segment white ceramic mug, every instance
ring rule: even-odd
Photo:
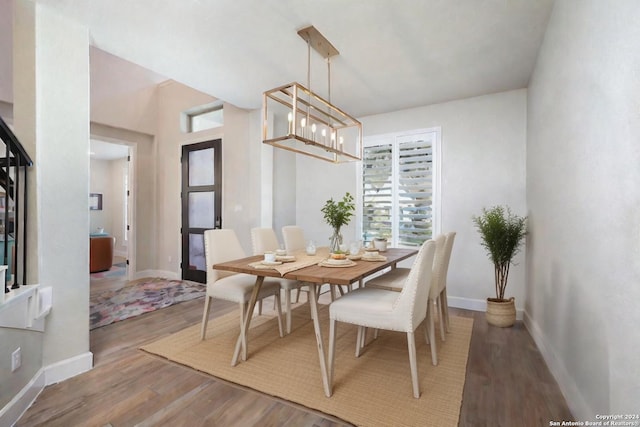
[[[264,261],[267,262],[275,262],[276,258],[276,256],[274,252],[265,252],[264,255]]]

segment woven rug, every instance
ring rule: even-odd
[[[206,293],[206,285],[190,281],[172,280],[160,278],[150,278],[116,290],[109,290],[92,297],[90,303],[90,330],[159,309],[181,302],[201,297]]]
[[[419,399],[413,399],[406,337],[404,333],[381,331],[377,340],[370,339],[359,359],[355,357],[356,326],[338,322],[336,364],[332,398],[324,396],[312,320],[311,322],[307,303],[293,311],[293,326],[291,334],[279,339],[276,319],[265,316],[256,317],[252,322],[248,338],[249,346],[248,360],[232,367],[230,363],[239,330],[238,311],[209,321],[206,341],[200,341],[198,324],[142,347],[146,351],[225,380],[332,415],[352,424],[366,426],[457,426],[462,398],[473,319],[451,316],[451,326],[446,342],[438,341],[439,366],[432,366],[430,356],[430,348],[425,342],[422,328],[417,329],[416,338],[421,395]],[[328,349],[328,306],[322,306],[320,311],[324,339]]]

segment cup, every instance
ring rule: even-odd
[[[311,256],[316,254],[316,248],[315,244],[313,240],[310,240],[306,248],[306,253]]]
[[[276,258],[275,259],[276,255],[274,252],[265,252],[264,255],[264,261],[267,262],[275,262]]]

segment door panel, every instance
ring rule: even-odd
[[[182,279],[206,283],[206,268],[204,248],[204,231],[210,229],[221,227],[221,191],[222,187],[221,176],[222,167],[221,162],[221,139],[182,146]]]

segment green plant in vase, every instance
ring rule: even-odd
[[[349,224],[351,218],[355,212],[354,198],[348,191],[341,201],[336,202],[332,198],[326,201],[325,205],[321,210],[324,215],[325,220],[333,229],[333,233],[330,242],[330,248],[331,252],[339,251],[343,240],[340,230],[342,226]]]

